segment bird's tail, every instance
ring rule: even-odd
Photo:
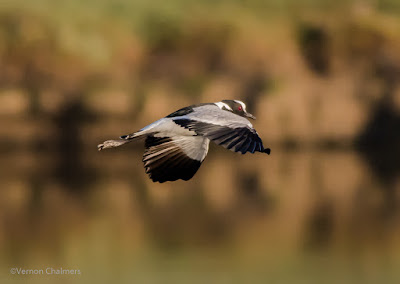
[[[141,138],[146,137],[140,131],[138,132],[126,135],[120,136],[120,139],[116,140],[108,140],[98,145],[97,144],[98,151],[100,151],[104,149],[113,148],[121,146],[125,144],[133,141],[139,138]]]

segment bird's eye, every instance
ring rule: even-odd
[[[242,111],[243,107],[242,109],[242,106],[238,106],[238,110],[241,111]]]

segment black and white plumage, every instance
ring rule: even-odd
[[[253,153],[258,152],[270,154],[270,148],[264,148],[262,141],[253,126],[246,118],[256,118],[246,111],[246,106],[243,102],[236,100],[224,100],[220,102],[194,105],[183,108],[149,125],[134,133],[121,136],[119,140],[108,140],[98,146],[98,151],[108,148],[117,147],[137,139],[145,139],[145,149],[143,160],[146,172],[154,182],[174,181],[179,179],[188,180],[192,178],[205,158],[208,152],[210,140],[232,151],[244,154],[248,152]]]

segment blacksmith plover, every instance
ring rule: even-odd
[[[134,133],[121,136],[119,140],[108,140],[98,146],[99,151],[109,148],[117,147],[137,139],[145,139],[145,149],[143,160],[146,172],[154,182],[174,181],[179,179],[188,180],[194,176],[207,154],[210,140],[232,151],[243,153],[241,154],[258,152],[270,154],[270,148],[264,148],[261,140],[253,126],[246,118],[256,118],[246,111],[246,105],[240,100],[224,100],[216,103],[207,103],[189,106],[178,110]]]

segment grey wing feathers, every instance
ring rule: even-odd
[[[218,121],[218,125],[225,126],[238,125],[243,126],[247,126],[252,128],[252,124],[245,118],[227,111],[221,110],[217,106],[213,104],[214,105],[205,105],[195,108],[194,111],[181,118],[185,118],[200,121],[208,123],[213,123]]]
[[[173,121],[181,126],[194,131],[200,135],[204,136],[215,142],[215,143],[235,152],[240,152],[243,154],[247,152],[253,153],[257,151],[262,152],[267,152],[268,150],[264,148],[261,140],[256,131],[250,127],[246,126],[235,128],[197,121],[193,120],[185,119],[177,119]]]

